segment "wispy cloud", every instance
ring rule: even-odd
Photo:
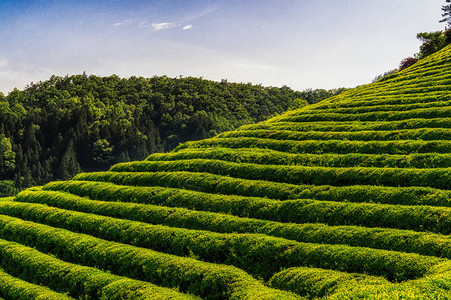
[[[112,24],[115,27],[121,26],[128,25],[134,21],[131,20],[126,20]]]
[[[150,23],[147,21],[143,21],[139,22],[131,20],[125,20],[120,22],[118,22],[111,25],[115,27],[130,25],[133,25],[134,27],[141,28],[147,28],[152,27],[154,31],[157,31],[169,29],[183,26],[182,30],[189,30],[193,28],[193,24],[184,25],[171,22],[165,22],[148,24]],[[1,61],[0,59],[0,63],[1,65]]]
[[[176,25],[178,24],[167,22],[163,22],[165,23],[153,23],[152,26],[153,27],[155,31],[163,30],[173,28],[178,26],[180,25]]]
[[[214,6],[210,6],[195,14],[188,16],[184,18],[185,21],[194,20],[210,14],[214,12],[220,8],[219,4]]]

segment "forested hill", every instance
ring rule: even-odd
[[[47,81],[30,85],[22,91],[14,90],[6,96],[0,93],[0,190],[9,189],[13,179],[19,187],[41,184],[53,179],[67,179],[82,171],[103,170],[118,162],[143,159],[152,153],[173,149],[181,142],[208,138],[224,131],[234,129],[241,125],[261,121],[276,113],[299,107],[305,104],[304,98],[311,102],[317,102],[343,90],[309,90],[297,92],[285,86],[280,88],[257,85],[210,81],[199,78],[170,78],[165,76],[149,78],[135,77],[124,79],[114,75],[107,77],[88,76],[84,74],[64,77],[53,76]]]

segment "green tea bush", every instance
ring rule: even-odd
[[[189,160],[169,161],[146,161],[115,164],[109,171],[118,172],[169,172],[177,171],[204,172],[246,179],[254,179],[295,184],[309,184],[320,185],[327,184],[340,186],[347,185],[367,185],[404,186],[420,186],[447,189],[451,186],[451,168],[416,169],[398,168],[366,168],[362,167],[346,168],[318,167],[266,165],[243,163],[237,163],[218,160],[196,159]]]
[[[389,283],[383,278],[354,273],[350,273],[314,268],[299,267],[297,268],[290,268],[277,273],[270,279],[269,284],[274,287],[279,289],[292,291],[298,294],[308,296],[309,298],[322,297],[335,293],[342,289],[346,289],[350,286],[355,285],[384,285]]]
[[[116,243],[61,229],[0,215],[0,236],[16,242],[20,242],[44,252],[49,252],[64,260],[68,260],[75,263],[85,264],[122,274],[135,279],[142,280],[166,287],[178,287],[181,291],[212,299],[217,299],[246,297],[264,296],[268,299],[300,299],[293,294],[266,287],[261,283],[240,269],[230,266],[208,263],[189,258],[176,256],[128,245]],[[414,266],[410,260],[405,263],[412,265],[412,270],[400,271],[400,278],[411,276],[427,269],[441,260],[435,258],[431,259],[427,258]]]
[[[55,292],[46,287],[29,283],[18,278],[12,276],[0,269],[0,295],[8,299],[27,300],[31,299],[54,300],[69,300],[74,298],[67,296],[67,295]]]
[[[151,161],[168,161],[179,160],[202,159],[211,159],[228,161],[238,163],[250,163],[263,164],[286,165],[318,166],[329,167],[377,167],[381,168],[385,167],[394,168],[431,168],[429,167],[443,168],[451,166],[451,154],[425,153],[406,155],[372,154],[351,153],[347,154],[295,154],[266,149],[248,148],[229,149],[227,148],[208,148],[206,149],[187,149],[176,152],[162,154],[160,153],[149,156],[146,160]]]
[[[153,173],[129,172],[95,172],[78,174],[74,179],[76,181],[109,182],[121,185],[135,186],[128,189],[133,190],[136,186],[184,188],[194,191],[207,192],[214,200],[218,195],[211,195],[215,193],[222,194],[269,198],[283,200],[303,198],[311,199],[348,202],[359,202],[393,204],[441,206],[450,206],[451,191],[425,187],[394,187],[363,185],[339,186],[323,185],[319,186],[311,185],[296,185],[285,183],[270,182],[261,180],[247,180],[206,173],[182,172],[157,172]],[[85,193],[96,194],[96,190],[90,190],[88,186]],[[194,199],[186,198],[190,201],[198,202]],[[105,198],[110,193],[104,192]]]
[[[357,141],[335,140],[321,140],[317,141],[313,140],[299,141],[268,139],[264,139],[248,137],[239,137],[237,138],[222,138],[210,139],[194,142],[187,142],[177,147],[176,150],[191,148],[202,148],[225,147],[233,149],[238,148],[258,148],[267,149],[291,153],[308,153],[325,154],[330,153],[341,154],[354,153],[377,154],[401,154],[424,153],[451,153],[451,143],[447,141],[436,140],[432,141],[410,140],[378,141]]]
[[[48,192],[22,192],[16,200],[23,202],[36,203],[93,214],[143,222],[156,225],[160,224],[175,227],[203,230],[224,233],[255,233],[284,238],[301,242],[316,243],[340,244],[415,253],[426,255],[451,258],[451,244],[446,235],[386,228],[371,228],[360,226],[330,226],[320,223],[304,223],[300,224],[279,222],[260,219],[240,217],[235,215],[241,212],[230,212],[226,214],[184,209],[179,207],[168,207],[144,204],[98,201],[80,197],[65,193],[46,191]],[[36,214],[33,220],[37,220],[40,215]],[[11,204],[5,204],[6,211]],[[25,217],[24,213],[16,216]],[[42,213],[43,219],[46,213]]]
[[[100,266],[115,272],[120,271],[134,278],[165,286],[177,282],[177,286],[185,286],[184,291],[204,297],[214,298],[234,295],[232,284],[248,286],[257,285],[254,279],[239,269],[217,264],[210,264],[191,259],[104,240],[10,217],[0,216],[0,223],[5,227],[0,230],[0,235],[52,253],[75,262],[93,265],[99,264],[97,257],[101,254],[104,259]],[[305,266],[314,266],[352,272],[369,272],[375,275],[382,275],[391,280],[400,281],[424,276],[434,265],[444,262],[439,258],[375,249],[336,245],[300,243],[262,236],[248,235],[231,235],[229,240],[224,242],[223,250],[218,249],[220,240],[212,236],[211,241],[208,240],[208,233],[202,232],[189,237],[189,229],[173,229],[165,228],[169,233],[160,232],[157,243],[168,239],[174,243],[173,248],[182,247],[180,239],[185,239],[185,243],[192,239],[197,240],[200,248],[205,247],[204,252],[213,246],[218,248],[211,251],[219,255],[226,251],[231,251],[241,263],[250,267],[269,271],[271,263],[274,267]],[[196,247],[192,243],[189,248],[196,254]],[[153,272],[164,269],[157,278]],[[186,231],[179,234],[170,233],[177,230]],[[266,259],[260,264],[255,258]],[[227,262],[232,258],[224,258]],[[189,283],[186,278],[191,278]]]
[[[104,272],[94,268],[69,263],[20,244],[4,240],[0,240],[0,262],[3,269],[13,276],[18,276],[25,277],[29,281],[45,285],[57,291],[68,293],[75,298],[94,299],[169,299],[197,299],[195,297],[179,293],[173,290],[153,285],[145,282],[134,280]],[[6,288],[7,283],[5,282],[1,289]],[[16,282],[13,287],[20,289]],[[3,278],[3,275],[1,280],[7,281],[8,277]],[[64,299],[63,295],[58,299]],[[23,288],[23,283],[19,283]]]

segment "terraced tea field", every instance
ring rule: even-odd
[[[448,47],[407,69],[372,84],[353,89],[329,100],[281,115],[267,121],[221,134],[215,138],[182,144],[171,153],[150,155],[145,161],[116,164],[107,172],[80,174],[70,181],[54,182],[22,192],[17,197],[0,200],[0,296],[6,299],[334,299],[451,299],[451,120],[451,48]]]

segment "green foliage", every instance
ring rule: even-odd
[[[6,216],[0,216],[0,236],[34,247],[42,251],[48,251],[62,259],[94,266],[108,270],[114,273],[122,273],[132,278],[170,287],[178,287],[182,291],[213,299],[234,298],[251,294],[256,290],[269,299],[300,299],[293,294],[280,291],[266,287],[243,271],[230,266],[207,263],[190,258],[176,256],[124,244],[112,242],[62,229],[55,228]],[[427,265],[438,263],[437,259],[427,259],[414,268],[423,268]],[[409,270],[402,272],[402,276],[409,276]],[[99,257],[105,258],[100,262]]]
[[[433,108],[418,109],[414,109],[407,111],[385,111],[369,112],[349,114],[331,113],[321,113],[299,114],[295,116],[287,116],[279,120],[286,122],[308,122],[331,121],[376,121],[380,120],[395,121],[418,118],[433,118],[448,117],[451,109],[448,107],[431,107]]]
[[[301,295],[305,295],[310,298],[319,297],[323,297],[330,294],[337,293],[341,289],[347,290],[351,286],[360,285],[382,285],[387,284],[385,279],[356,273],[352,274],[344,272],[313,268],[298,267],[287,269],[275,274],[274,275],[269,282],[271,286],[285,290],[289,290]]]
[[[420,129],[391,131],[349,132],[301,132],[286,130],[277,130],[277,133],[273,130],[265,130],[261,129],[232,131],[226,132],[218,136],[218,138],[241,137],[253,137],[283,140],[346,140],[369,141],[407,140],[446,140],[451,139],[451,130],[442,128],[434,129],[426,129],[422,128]]]
[[[340,88],[336,89],[332,89],[328,90],[322,89],[305,89],[305,90],[301,92],[301,99],[302,99],[306,101],[310,104],[314,104],[324,100],[331,97],[338,95],[347,90],[349,90],[346,88]]]
[[[305,199],[275,203],[267,202],[267,206],[262,203],[254,204],[257,199],[249,199],[244,203],[240,203],[239,209],[243,210],[241,215],[286,222],[321,222],[333,225],[338,225],[342,223],[375,227],[383,226],[387,227],[418,230],[425,230],[444,233],[446,234],[450,233],[449,222],[448,217],[451,213],[451,209],[443,207],[384,205],[379,204],[359,203],[334,202],[325,197],[328,201],[318,201]],[[278,192],[277,186],[273,186],[266,189],[273,193],[266,193],[265,196],[277,196]],[[234,209],[224,203],[221,212],[226,212]],[[362,192],[365,187],[356,190]],[[357,198],[363,194],[356,193]]]
[[[288,140],[266,139],[247,137],[239,137],[237,138],[226,138],[208,139],[196,142],[188,142],[178,146],[176,150],[191,148],[203,149],[217,147],[227,147],[232,149],[243,148],[261,148],[290,153],[297,153],[326,154],[330,153],[343,154],[353,153],[370,154],[394,154],[405,155],[417,153],[451,153],[451,146],[447,141],[439,140],[426,141],[418,140],[368,141],[327,140],[310,140],[298,141]]]
[[[335,167],[377,167],[381,168],[385,167],[394,168],[428,168],[432,166],[440,168],[444,168],[451,165],[451,155],[447,153],[424,153],[405,155],[373,154],[354,153],[342,154],[316,154],[304,153],[302,154],[290,153],[266,149],[245,148],[231,149],[218,147],[211,149],[186,149],[171,153],[156,153],[148,157],[146,160],[153,161],[166,161],[196,159],[214,159],[240,163],[255,163],[263,165],[269,164],[276,165],[293,165],[312,166]],[[314,136],[314,132],[309,133]]]
[[[0,197],[2,197],[13,196],[19,192],[19,191],[15,186],[14,182],[10,180],[4,180],[0,181]]]
[[[94,268],[73,264],[56,258],[52,255],[47,255],[32,248],[24,246],[20,244],[5,240],[0,240],[0,254],[2,267],[11,275],[25,277],[27,280],[48,286],[54,290],[63,293],[68,293],[75,298],[90,299],[99,299],[103,300],[112,299],[195,299],[197,298],[187,295],[181,294],[169,289],[156,286],[145,282],[134,280],[104,272]],[[23,286],[25,293],[31,293],[34,287],[27,286]],[[24,285],[22,282],[16,282],[13,287],[19,290],[18,284]],[[62,294],[59,299],[65,299]],[[7,287],[2,285],[1,289]],[[40,291],[36,291],[42,293],[43,287]],[[4,279],[2,275],[2,284]]]
[[[35,285],[22,280],[18,278],[12,276],[0,269],[0,295],[8,299],[28,300],[29,299],[56,300],[69,300],[73,298],[63,294],[54,292],[47,288],[39,285]]]
[[[181,172],[132,173],[112,172],[105,172],[93,173],[83,173],[78,175],[73,179],[86,181],[109,182],[122,185],[139,186],[158,186],[178,188],[184,187],[191,190],[230,195],[236,195],[260,197],[265,197],[282,200],[302,198],[323,200],[395,204],[443,206],[451,206],[451,191],[425,187],[392,187],[368,185],[340,186],[323,185],[319,186],[311,185],[297,185],[259,180],[249,180],[205,173]]]
[[[418,33],[417,35],[417,39],[418,39],[423,43],[420,47],[420,51],[418,54],[418,58],[421,59],[426,57],[440,50],[445,47],[448,43],[444,32],[440,31],[435,31],[437,32],[428,32]]]
[[[174,227],[206,230],[224,233],[255,233],[284,238],[301,242],[316,243],[339,244],[399,251],[407,251],[419,254],[451,258],[451,245],[446,235],[385,228],[373,228],[354,226],[330,226],[320,223],[300,223],[303,219],[294,213],[287,215],[286,211],[291,210],[297,203],[293,201],[280,202],[263,199],[212,195],[203,193],[151,188],[134,188],[103,183],[81,182],[56,182],[46,187],[46,190],[63,190],[76,194],[93,196],[93,190],[98,197],[109,201],[97,201],[66,194],[52,192],[32,193],[21,193],[15,201],[45,204],[51,206],[100,215],[143,222],[156,225],[160,224]],[[187,201],[189,196],[198,202]],[[225,213],[212,213],[207,211],[222,211]],[[192,209],[186,209],[182,207],[192,207]],[[285,217],[278,217],[282,213]],[[154,205],[140,203],[153,203]],[[266,220],[279,220],[283,222]]]
[[[110,164],[113,159],[112,155],[114,147],[110,147],[110,143],[105,139],[100,139],[95,142],[94,141],[93,154],[93,159],[98,162],[102,164]],[[73,174],[77,174],[81,172],[81,170],[77,172],[70,172]]]
[[[442,262],[438,259],[430,259],[417,255],[362,248],[330,245],[326,246],[327,250],[322,246],[316,244],[295,242],[283,239],[251,234],[225,234],[147,224],[62,210],[37,204],[27,204],[2,202],[0,206],[1,213],[29,220],[84,233],[101,238],[138,246],[181,256],[195,255],[199,259],[210,262],[231,264],[260,277],[267,279],[278,270],[283,267],[306,265],[312,265],[365,272],[378,275],[384,275],[388,278],[399,280],[408,279],[412,276],[421,276],[421,270],[428,270],[433,263]],[[329,251],[336,252],[341,251],[341,257],[333,257],[328,254]],[[363,261],[357,263],[357,257],[355,253],[359,254]],[[372,265],[367,261],[379,261],[377,265]],[[354,256],[354,262],[350,263],[348,256]],[[384,256],[384,266],[380,261]],[[386,259],[387,255],[393,259]],[[415,260],[418,264],[412,263]]]
[[[15,166],[15,153],[12,149],[12,146],[11,141],[8,137],[7,139],[4,134],[0,134],[0,170],[4,170],[5,175],[9,174],[14,170]]]
[[[69,143],[67,148],[61,160],[60,165],[58,169],[58,177],[62,179],[70,179],[72,174],[77,174],[82,172],[81,168],[77,160],[76,156],[76,152],[74,148],[74,144],[72,140]]]
[[[108,77],[87,76],[83,74],[63,77],[52,76],[49,80],[30,85],[23,91],[15,90],[0,100],[0,179],[14,180],[18,188],[41,184],[53,179],[68,179],[82,171],[105,170],[116,162],[143,159],[151,153],[174,149],[180,142],[211,137],[221,132],[234,129],[242,125],[264,120],[270,116],[287,110],[302,107],[308,103],[300,99],[302,94],[285,86],[280,88],[257,85],[232,83],[221,83],[192,77],[184,78],[155,77],[151,78],[133,77],[122,79],[115,75]]]
[[[175,171],[206,172],[238,178],[290,183],[293,184],[307,184],[322,185],[326,184],[343,186],[344,185],[368,185],[372,184],[376,185],[393,186],[427,186],[444,189],[451,186],[451,169],[447,168],[424,169],[370,168],[356,167],[352,168],[318,167],[266,165],[243,163],[235,163],[218,160],[196,159],[191,160],[169,161],[151,161],[120,163],[112,167],[110,171],[117,172],[160,172]]]

